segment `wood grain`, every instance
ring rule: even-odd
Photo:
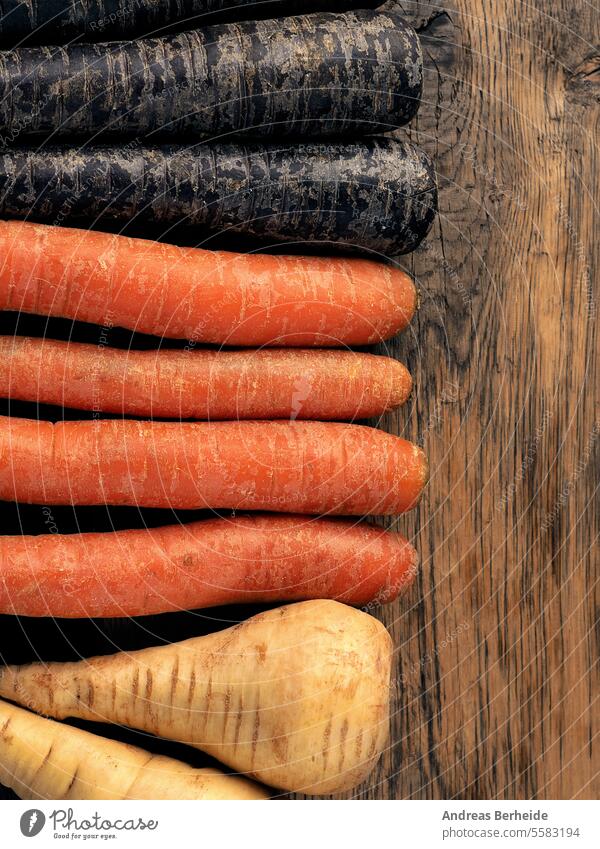
[[[521,799],[590,798],[598,795],[598,684],[594,618],[597,614],[597,476],[600,435],[598,408],[597,280],[600,269],[600,15],[584,1],[457,0],[446,6],[402,1],[403,12],[423,31],[428,59],[426,101],[410,135],[435,158],[442,186],[439,223],[423,247],[405,263],[421,283],[422,305],[413,333],[394,344],[394,353],[408,363],[416,379],[414,406],[387,420],[389,428],[424,443],[433,469],[428,493],[415,519],[397,521],[417,543],[423,563],[419,587],[408,601],[383,614],[396,639],[398,657],[392,742],[375,780],[361,795],[372,798]]]

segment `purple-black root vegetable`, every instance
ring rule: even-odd
[[[370,8],[380,5],[383,0],[3,0],[0,21],[0,39],[13,45],[24,39],[41,44],[64,43],[79,37],[89,40],[104,41],[110,38],[134,37],[162,32],[171,25],[203,26],[218,21],[329,11],[344,11],[355,8]]]
[[[380,133],[407,123],[418,110],[422,89],[422,53],[418,35],[398,14],[365,10],[343,14],[321,14],[220,25],[163,37],[113,43],[21,48],[0,53],[0,128],[6,143],[25,136],[94,137],[98,134],[147,138],[151,134],[189,139],[223,136],[244,131],[257,138],[295,135],[299,138]]]
[[[229,230],[272,242],[321,242],[393,256],[413,250],[426,235],[435,217],[437,202],[436,180],[432,162],[424,152],[406,142],[383,138],[354,143],[266,144],[248,145],[209,143],[190,148],[176,147],[16,148],[0,155],[0,218],[26,218],[52,224],[100,225],[104,222],[152,224],[168,230],[177,223],[191,226],[204,235]]]

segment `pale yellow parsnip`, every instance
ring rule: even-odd
[[[104,738],[39,716],[9,703],[0,701],[0,783],[14,790],[21,799],[85,800],[156,799],[201,800],[240,799],[267,799],[268,795],[265,789],[246,779],[210,769],[197,769],[171,758],[153,755],[139,748]]]
[[[334,601],[308,601],[268,611],[224,631],[166,646],[70,663],[5,668],[0,676],[0,694],[58,719],[70,716],[123,724],[200,748],[237,770],[283,790],[325,794],[351,789],[367,777],[387,742],[392,641],[382,624],[369,615]]]

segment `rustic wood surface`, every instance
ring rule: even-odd
[[[414,537],[422,555],[422,575],[412,596],[382,615],[396,638],[397,658],[391,745],[373,784],[360,795],[378,798],[513,799],[590,798],[598,795],[598,687],[594,618],[597,613],[597,576],[593,568],[598,536],[597,474],[599,457],[597,292],[600,258],[600,14],[584,0],[468,0],[441,5],[400,1],[406,15],[423,33],[428,61],[426,101],[410,135],[435,157],[442,187],[439,223],[423,247],[406,262],[422,287],[422,306],[413,333],[394,345],[394,352],[409,364],[417,383],[413,409],[406,408],[386,424],[425,445],[431,461],[431,486],[417,515],[395,523]]]

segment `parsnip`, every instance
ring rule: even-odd
[[[73,717],[119,723],[200,748],[240,772],[247,773],[274,787],[313,794],[327,794],[350,789],[366,778],[386,744],[388,725],[391,640],[385,628],[371,616],[334,601],[308,601],[271,610],[218,633],[170,645],[71,663],[6,667],[0,674],[0,695],[56,718]]]
[[[43,718],[13,705],[0,701],[0,783],[14,790],[21,799],[88,800],[109,799],[113,800],[130,799],[143,800],[166,799],[187,800],[268,799],[266,791],[255,783],[236,776],[230,776],[213,769],[195,769],[174,759],[150,754],[143,750]]]

